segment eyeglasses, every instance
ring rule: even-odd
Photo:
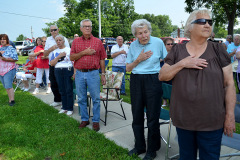
[[[80,37],[78,36],[73,36],[76,37]]]
[[[81,26],[84,28],[92,28],[92,26]]]
[[[45,42],[47,41],[43,41],[41,42]]]
[[[173,43],[167,43],[169,44],[165,44],[168,45],[173,45]]]
[[[57,31],[59,29],[52,29],[49,31],[54,32],[52,31]]]
[[[207,23],[211,26],[212,26],[212,22],[213,24],[212,19],[198,19],[194,21],[190,24],[194,24],[205,25]]]

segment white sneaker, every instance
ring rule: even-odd
[[[56,107],[62,104],[60,103],[62,102],[52,102],[54,103],[50,104],[50,106]]]
[[[37,87],[32,94],[36,94],[39,93],[39,89]]]
[[[61,113],[65,113],[69,111],[61,109],[59,112],[61,115]]]
[[[48,87],[48,89],[46,93],[49,94],[52,92],[52,91],[50,87]]]
[[[26,92],[30,90],[30,86],[29,88],[25,88],[24,91],[25,92]]]
[[[66,115],[67,114],[69,116],[73,114],[73,111],[67,111]]]

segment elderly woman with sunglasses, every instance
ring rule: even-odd
[[[222,133],[229,135],[230,137],[235,129],[234,109],[236,100],[236,96],[231,64],[231,60],[228,54],[221,44],[208,41],[207,40],[212,31],[212,24],[211,13],[207,10],[196,10],[190,14],[185,26],[185,36],[191,39],[187,44],[179,44],[175,45],[165,59],[165,63],[159,73],[159,80],[164,81],[172,80],[173,85],[170,106],[170,116],[177,130],[180,153],[180,160],[191,160],[197,158],[197,150],[199,150],[199,155],[200,159],[218,160],[220,156]]]
[[[0,80],[2,83],[8,94],[9,100],[9,105],[12,106],[15,104],[14,97],[14,92],[12,84],[16,73],[16,66],[15,62],[18,61],[18,56],[16,51],[9,43],[9,39],[7,35],[5,34],[1,34],[0,37],[2,47],[0,49]]]

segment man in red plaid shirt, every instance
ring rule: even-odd
[[[74,67],[76,70],[75,81],[78,98],[78,105],[80,106],[81,116],[82,121],[79,128],[83,128],[89,125],[89,117],[87,109],[87,88],[90,93],[91,97],[93,101],[93,116],[92,120],[93,124],[93,130],[99,131],[100,127],[99,125],[100,117],[100,84],[99,69],[100,67],[102,72],[101,77],[101,81],[103,85],[106,83],[105,74],[105,59],[107,56],[103,45],[100,39],[97,38],[92,35],[92,23],[90,19],[85,19],[80,22],[80,29],[83,35],[81,37],[74,39],[73,43],[72,43],[70,59],[74,62]]]

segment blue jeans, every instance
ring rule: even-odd
[[[78,70],[76,72],[75,81],[76,89],[78,97],[78,105],[80,106],[81,118],[82,121],[88,121],[89,119],[89,117],[87,109],[87,88],[89,92],[93,102],[93,117],[92,122],[99,122],[100,120],[100,80],[99,71],[97,70],[95,70],[87,72],[82,72]]]
[[[221,143],[223,131],[223,129],[221,129],[213,131],[191,131],[178,128],[176,128],[178,136],[179,149],[180,155],[180,159],[178,160],[196,160],[197,158],[197,150],[199,150],[199,156],[200,160],[219,160],[221,147]]]
[[[126,70],[126,66],[112,66],[112,71],[116,72],[120,71],[118,72],[123,72],[124,74],[122,81],[121,89],[121,93],[125,93],[125,78]]]
[[[15,76],[16,74],[16,68],[13,69],[8,72],[3,76],[0,76],[0,81],[2,82],[3,86],[5,89],[9,89],[13,88],[12,84]]]
[[[55,68],[55,70],[54,72],[58,86],[59,92],[61,96],[62,102],[62,109],[70,111],[73,111],[73,82],[72,77],[74,70],[72,67],[70,72],[68,69],[69,68]]]

